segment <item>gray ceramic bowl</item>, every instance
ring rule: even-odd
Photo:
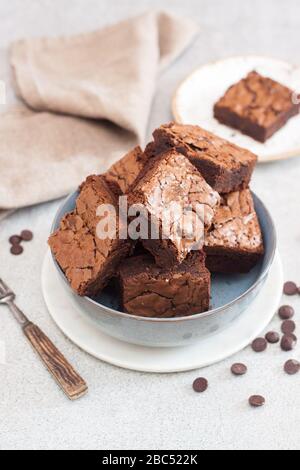
[[[80,297],[74,293],[58,264],[54,261],[63,283],[79,306],[82,314],[91,320],[95,326],[111,336],[130,343],[147,346],[160,347],[167,347],[184,346],[195,342],[216,332],[227,327],[238,318],[253,301],[263,286],[273,262],[276,249],[276,233],[271,216],[259,198],[253,194],[256,209],[263,232],[265,247],[265,255],[259,264],[248,274],[228,275],[214,275],[212,279],[212,309],[208,312],[190,316],[169,319],[145,318],[130,315],[120,311],[118,295],[112,286],[106,289],[96,298]],[[78,193],[74,192],[66,199],[58,211],[53,224],[52,232],[58,228],[60,221],[65,214],[73,210]]]

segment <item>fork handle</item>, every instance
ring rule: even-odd
[[[62,354],[44,333],[40,329],[39,327],[29,321],[23,328],[24,333],[35,350],[58,384],[70,400],[76,400],[85,394],[88,390],[87,384],[74,369]]]

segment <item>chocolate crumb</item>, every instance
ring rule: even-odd
[[[9,239],[10,244],[15,245],[17,245],[21,243],[22,239],[19,235],[12,235]]]
[[[246,374],[248,369],[247,370],[247,366],[241,363],[237,363],[232,365],[231,370],[232,374],[236,376],[241,376]]]
[[[294,360],[290,360],[285,363],[284,368],[285,372],[289,375],[293,375],[297,374],[300,370],[300,364],[298,361]]]
[[[252,346],[253,351],[259,353],[265,351],[267,347],[267,342],[265,338],[258,338],[253,341]]]
[[[273,331],[271,331],[267,333],[265,337],[269,344],[275,344],[279,342],[280,340],[280,336],[277,332]]]
[[[284,284],[284,294],[290,296],[296,295],[299,292],[298,289],[297,285],[293,282],[289,281]]]
[[[194,391],[198,393],[202,393],[206,391],[208,387],[208,382],[205,378],[199,377],[201,378],[197,378],[193,383],[193,387]]]
[[[19,244],[15,244],[14,246],[13,244],[10,250],[11,254],[15,255],[16,256],[17,256],[22,254],[24,250],[22,246]]]
[[[293,307],[288,305],[283,305],[285,306],[280,307],[279,312],[279,317],[284,320],[286,320],[291,318],[294,316],[295,312]]]
[[[254,395],[249,398],[249,402],[250,406],[255,407],[263,407],[261,406],[265,405],[265,398],[262,396],[258,395]]]
[[[281,329],[283,333],[288,335],[294,333],[296,329],[296,325],[294,321],[290,320],[285,320],[282,324]]]
[[[21,233],[21,239],[24,241],[31,241],[33,238],[33,233],[29,230],[23,230]]]
[[[281,341],[281,349],[284,351],[290,351],[294,349],[297,343],[297,339],[295,335],[291,334],[287,335],[284,335]]]

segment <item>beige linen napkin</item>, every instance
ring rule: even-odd
[[[144,140],[158,73],[182,52],[194,36],[197,28],[193,22],[163,12],[145,14],[99,31],[68,38],[22,40],[14,43],[11,49],[11,61],[17,93],[31,109],[22,106],[0,116],[0,209],[9,209],[34,204],[63,196],[77,186],[88,174],[102,172],[130,148]]]
[[[110,159],[117,159],[129,143],[132,147],[134,140],[131,135],[106,121],[100,125],[95,121],[90,121],[73,117],[40,112],[36,113],[24,107],[18,107],[1,116],[0,133],[0,160],[1,164],[0,181],[0,207],[7,209],[22,207],[58,198],[74,190],[83,180],[89,174],[101,172]]]

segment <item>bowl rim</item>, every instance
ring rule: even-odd
[[[270,256],[270,260],[260,274],[258,278],[252,286],[239,296],[223,306],[204,312],[197,314],[178,317],[165,318],[147,317],[140,316],[118,311],[104,305],[86,296],[79,296],[71,287],[65,275],[56,260],[51,250],[50,249],[52,259],[59,274],[66,285],[76,298],[83,300],[97,308],[100,308],[106,312],[120,318],[131,319],[136,321],[140,321],[148,323],[176,323],[184,321],[189,321],[207,317],[221,313],[227,310],[234,305],[239,303],[259,286],[268,274],[275,257],[277,246],[277,235],[273,218],[263,202],[252,190],[251,192],[255,199],[262,207],[266,213],[269,219],[269,224],[272,234],[273,244]],[[64,206],[74,197],[78,190],[76,190],[66,197],[59,206],[54,218],[51,228],[51,233],[52,235],[55,231],[59,221],[61,220],[60,215]]]

